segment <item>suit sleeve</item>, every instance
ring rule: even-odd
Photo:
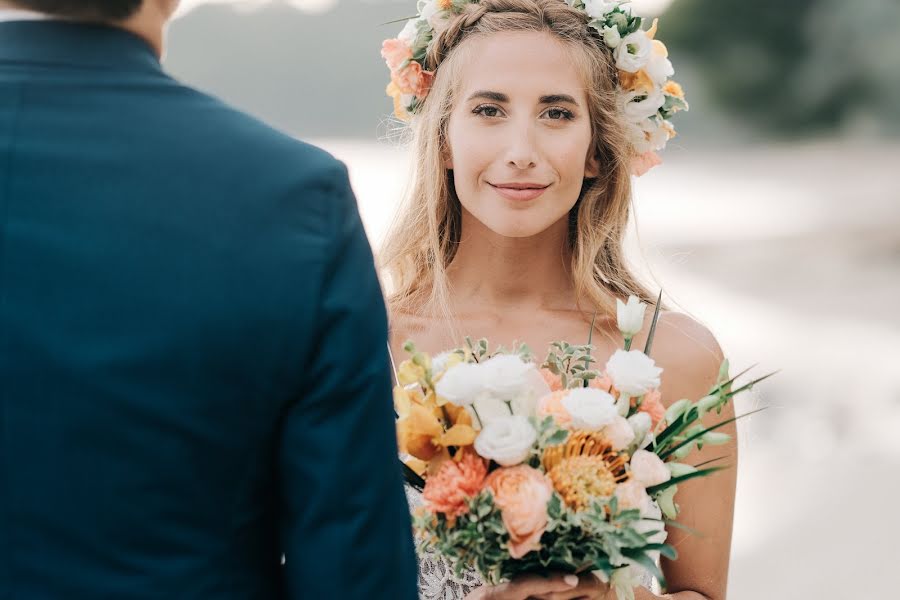
[[[387,347],[387,316],[370,249],[344,167],[338,167],[326,181],[321,192],[329,212],[333,235],[322,279],[312,357],[305,369],[305,387],[284,418],[280,443],[281,530],[286,598],[417,599],[417,571],[412,541],[411,522],[398,460]]]

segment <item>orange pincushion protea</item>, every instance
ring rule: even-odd
[[[546,449],[543,458],[543,465],[556,490],[568,506],[577,511],[585,510],[595,498],[611,497],[615,492],[616,486],[629,478],[625,468],[628,461],[628,456],[613,451],[611,443],[598,432],[582,432],[573,433],[565,443]]]

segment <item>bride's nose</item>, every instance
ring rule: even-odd
[[[528,125],[522,125],[510,128],[508,140],[507,141],[506,160],[508,166],[521,170],[525,170],[536,167],[537,162],[537,151],[534,128]]]

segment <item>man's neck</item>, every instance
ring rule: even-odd
[[[102,24],[121,28],[140,37],[149,43],[159,57],[163,55],[164,41],[164,30],[170,15],[164,14],[159,2],[145,1],[139,11],[133,16],[123,21],[109,21]],[[54,18],[50,15],[44,15],[30,11],[8,0],[0,0],[0,12],[7,11],[13,11],[19,16],[31,18]]]

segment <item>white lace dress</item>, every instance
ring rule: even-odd
[[[456,576],[453,569],[443,557],[430,552],[418,553],[418,591],[420,600],[462,600],[477,587],[481,586],[482,582],[477,573],[471,570],[464,571],[460,577]],[[422,494],[406,484],[405,488],[410,510],[413,511],[422,505]],[[649,573],[644,572],[642,576],[642,586],[659,594],[658,586]]]

